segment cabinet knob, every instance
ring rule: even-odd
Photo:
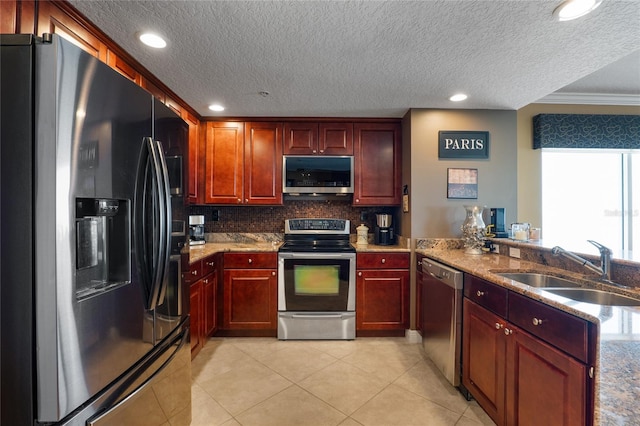
[[[544,320],[540,319],[534,317],[532,321],[533,325],[536,326],[542,325],[543,321]]]
[[[249,258],[248,261],[249,265],[250,264],[253,262],[251,258]]]
[[[478,290],[476,294],[477,294],[478,297],[480,297],[484,296],[485,292]]]
[[[359,199],[356,199],[355,202],[358,203],[359,203]]]
[[[386,263],[386,259],[384,258],[382,258],[381,261],[381,263],[384,263],[382,264]]]
[[[312,150],[313,155],[314,154],[318,152],[316,150]]]
[[[362,272],[360,270],[358,273],[358,276],[362,276]]]
[[[245,199],[245,203],[248,203],[248,199]]]
[[[324,153],[324,150],[320,150],[320,153]]]
[[[271,273],[272,276],[275,276],[276,274],[275,270],[274,272],[273,270]]]
[[[512,334],[514,332],[510,329],[506,328],[504,330],[505,335],[507,335],[507,336]]]
[[[239,197],[237,200],[237,203],[241,203],[242,201]]]
[[[208,284],[208,279],[204,279],[204,283],[207,284]]]
[[[495,323],[495,328],[498,330],[504,327],[504,325],[499,323]]]
[[[212,268],[215,264],[215,262],[211,261],[206,263],[208,264],[207,265],[211,266]]]
[[[191,271],[191,274],[195,276],[197,275],[197,270],[193,270],[195,271]]]
[[[418,261],[417,264],[419,266],[423,265],[422,264],[422,261]]]

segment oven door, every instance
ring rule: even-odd
[[[355,311],[355,253],[345,253],[281,252],[278,256],[278,310],[292,312],[338,312]]]

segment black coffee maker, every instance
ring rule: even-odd
[[[490,217],[492,228],[490,231],[490,233],[494,234],[496,238],[508,238],[508,233],[505,226],[505,208],[490,208]]]
[[[376,245],[395,245],[396,243],[394,228],[392,227],[393,219],[392,214],[376,214],[376,225],[374,231],[374,241]]]

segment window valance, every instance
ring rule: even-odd
[[[533,148],[574,148],[625,149],[640,149],[640,115],[561,114],[540,114],[533,117]]]

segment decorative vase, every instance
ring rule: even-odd
[[[482,217],[484,206],[467,206],[463,206],[466,210],[466,218],[461,227],[464,243],[465,253],[470,254],[483,254],[482,248],[484,247],[485,235],[485,224]]]

